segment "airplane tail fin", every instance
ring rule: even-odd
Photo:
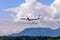
[[[38,18],[39,20],[41,16],[39,14]]]

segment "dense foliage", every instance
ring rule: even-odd
[[[1,35],[0,40],[60,40],[60,37],[47,37],[35,36],[36,37],[32,36],[22,36],[14,37],[8,36],[4,36],[2,37]]]

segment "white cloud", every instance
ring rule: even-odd
[[[59,5],[60,1],[60,0],[54,0],[56,1],[52,3],[51,6],[52,7],[56,10],[55,11],[54,15],[57,19],[58,18],[60,17],[60,3]]]
[[[16,33],[20,32],[26,28],[24,26],[20,26],[20,24],[18,23],[13,23],[11,18],[0,18],[0,36],[7,35],[14,33]]]
[[[14,16],[14,18],[13,18],[13,22],[11,21],[9,24],[7,24],[8,26],[5,27],[2,27],[2,29],[0,29],[2,34],[7,34],[8,33],[9,34],[9,33],[16,33],[16,32],[20,32],[26,28],[36,28],[36,27],[39,27],[39,28],[51,28],[51,29],[57,29],[57,28],[60,28],[60,6],[59,6],[59,3],[60,1],[59,0],[55,0],[50,6],[46,6],[46,5],[44,5],[36,1],[36,0],[26,0],[26,2],[16,7],[16,8],[8,8],[8,9],[3,9],[3,11],[11,11],[11,12],[15,12],[16,13],[16,16]],[[22,21],[22,20],[20,20],[21,17],[26,17],[29,16],[31,18],[37,17],[38,15],[41,15],[41,17],[40,20],[36,20],[36,21]],[[8,26],[11,26],[11,27],[8,27]],[[11,25],[10,23],[12,23]],[[6,24],[4,24],[5,26]],[[4,29],[3,31],[2,29]],[[12,24],[14,24],[12,25]],[[6,29],[6,28],[8,28]],[[9,22],[9,21],[8,21]],[[9,29],[10,28],[10,29]],[[10,30],[11,29],[11,30]]]

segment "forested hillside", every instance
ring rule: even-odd
[[[39,36],[34,36],[36,37],[32,36],[22,36],[14,37],[6,36],[2,36],[4,37],[0,37],[0,40],[60,40],[60,37],[46,37],[44,36],[45,37]]]

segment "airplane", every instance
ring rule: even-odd
[[[39,14],[38,18],[28,18],[30,17],[25,18],[21,18],[21,20],[26,20],[30,21],[35,20],[39,20],[40,18],[39,19],[40,15]]]

